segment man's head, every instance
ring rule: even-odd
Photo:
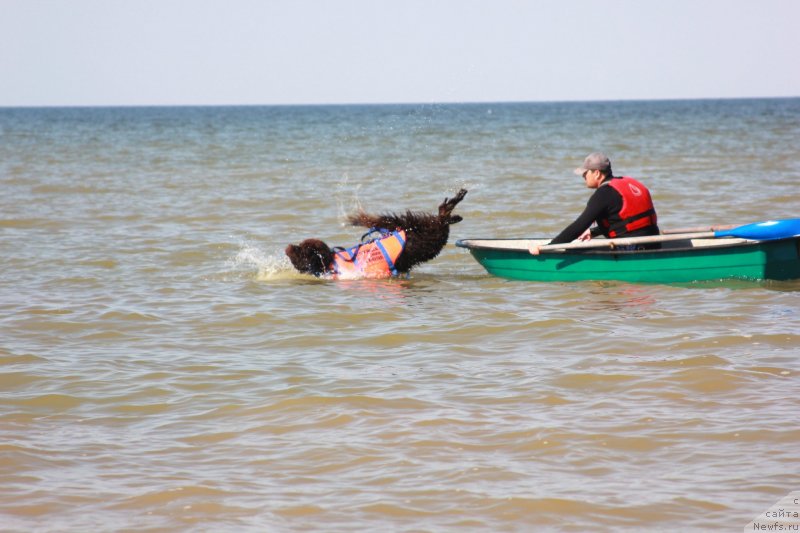
[[[583,176],[588,171],[600,170],[606,177],[611,177],[611,164],[609,158],[603,153],[599,152],[595,152],[588,155],[585,159],[582,166],[574,170],[575,174]]]
[[[574,170],[575,174],[580,175],[584,178],[587,187],[592,188],[597,188],[606,180],[612,178],[612,172],[610,160],[606,155],[600,152],[595,152],[588,155],[585,159],[582,166]]]

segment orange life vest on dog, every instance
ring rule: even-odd
[[[640,229],[657,225],[657,215],[648,189],[641,182],[629,177],[612,178],[607,184],[614,188],[622,197],[622,208],[619,213],[618,217],[602,220],[602,225],[607,231],[606,236],[613,238]]]
[[[347,249],[335,249],[333,263],[331,267],[334,278],[354,279],[359,278],[384,278],[399,274],[394,265],[405,246],[406,232],[402,229],[390,233],[386,230],[380,230],[383,236],[357,245]]]

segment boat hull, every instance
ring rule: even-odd
[[[700,243],[687,243],[683,246],[654,250],[631,251],[601,250],[567,250],[557,253],[531,255],[526,248],[519,247],[520,240],[459,240],[456,245],[468,249],[473,256],[490,274],[509,279],[533,281],[561,281],[612,280],[648,283],[675,283],[729,279],[764,280],[787,280],[800,278],[800,237],[771,241],[753,241],[738,239],[729,244],[721,244],[719,239],[705,246]],[[515,247],[510,247],[509,243],[515,243]]]

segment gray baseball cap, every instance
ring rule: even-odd
[[[582,166],[574,170],[576,175],[582,175],[589,170],[607,170],[611,168],[611,164],[609,158],[603,153],[599,152],[595,152],[588,155],[585,159]]]

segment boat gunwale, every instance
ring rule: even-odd
[[[547,256],[582,255],[602,256],[613,255],[622,255],[631,256],[647,254],[657,254],[681,252],[695,252],[727,249],[741,247],[750,247],[768,243],[775,243],[790,240],[796,240],[800,242],[800,236],[790,236],[779,239],[761,240],[732,238],[733,242],[701,246],[684,246],[649,249],[626,250],[617,248],[601,246],[594,248],[590,247],[543,251],[538,257],[543,258]],[[489,238],[485,239],[479,238],[471,238],[467,239],[460,239],[455,242],[455,246],[469,250],[482,250],[527,253],[527,249],[520,248],[510,248],[497,246],[465,244],[469,241],[493,241],[497,242],[508,241],[547,241],[547,238]],[[729,240],[729,238],[696,239],[694,240]]]

